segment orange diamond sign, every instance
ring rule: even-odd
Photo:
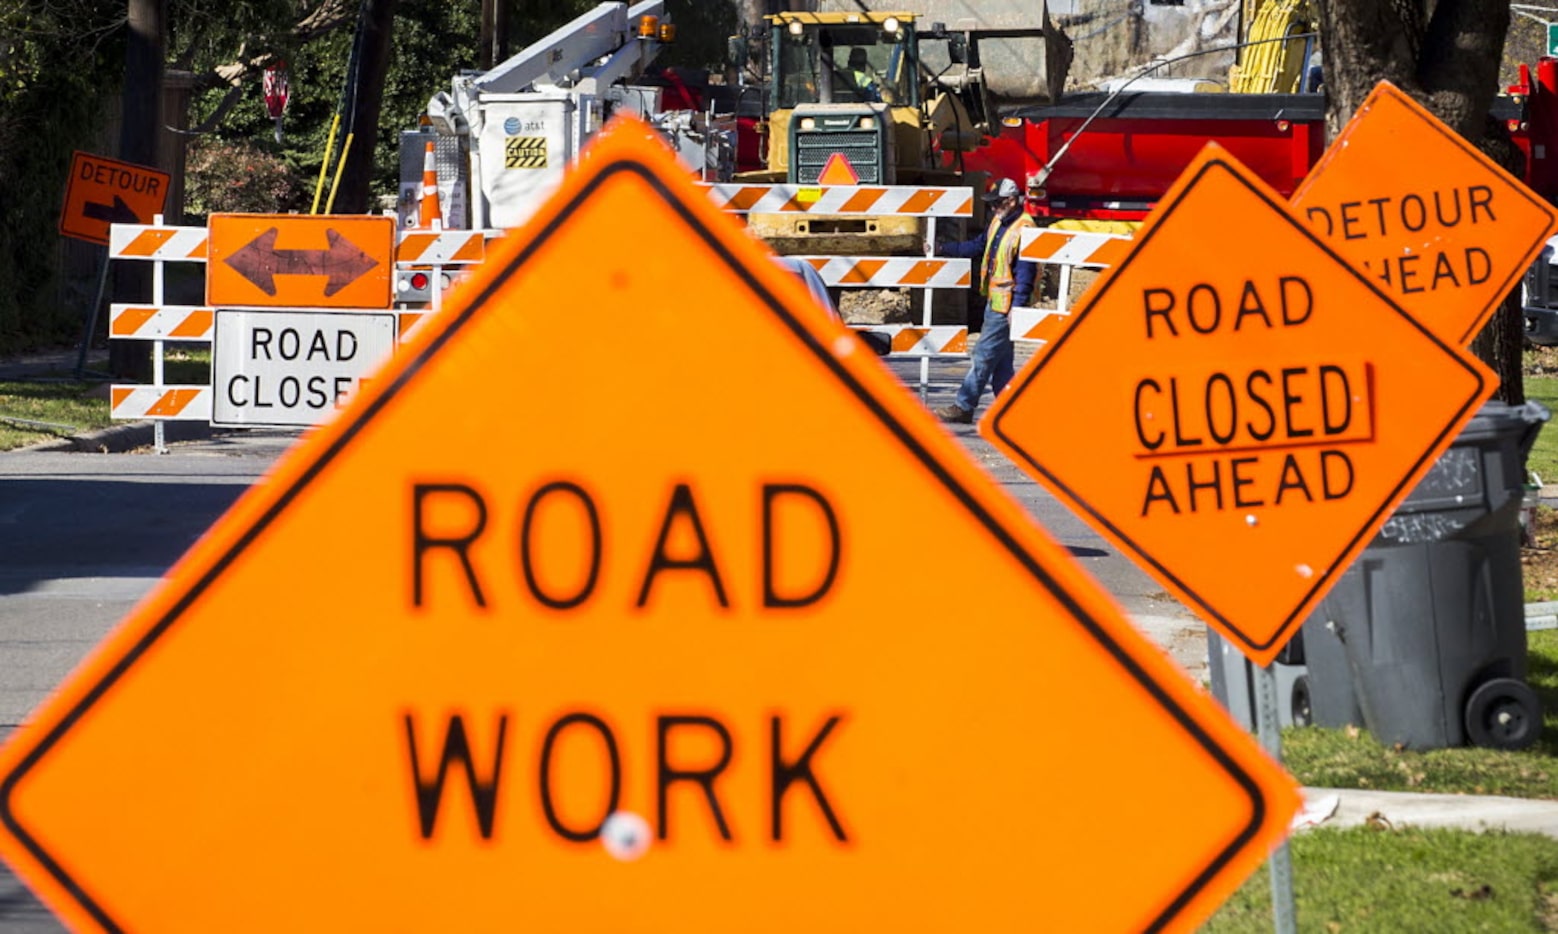
[[[1371,278],[1375,284],[1446,340],[1464,346],[1473,339],[1512,290],[1558,226],[1558,212],[1395,86],[1381,81],[1293,196],[1294,209],[1345,259]]]
[[[1044,535],[868,352],[697,187],[641,122],[611,125],[538,218],[491,249],[486,263],[335,420],[307,437],[228,513],[0,754],[0,854],[73,926],[114,930],[792,930],[1189,929],[1216,907],[1280,839],[1298,802],[1291,779],[1126,620],[1066,551]],[[977,569],[976,579],[912,573],[903,560],[908,541],[929,541]],[[558,391],[516,407],[514,372]],[[600,244],[654,241],[656,263]],[[584,333],[559,307],[607,310]]]
[[[1496,387],[1496,377],[1474,358],[1415,321],[1290,214],[1274,193],[1217,146],[1209,145],[1164,198],[1125,259],[1096,284],[1053,346],[1026,366],[981,422],[981,431],[1255,660],[1267,665],[1338,576]],[[1225,237],[1229,217],[1240,217],[1241,237]]]

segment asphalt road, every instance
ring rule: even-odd
[[[254,430],[218,433],[206,440],[174,444],[161,456],[147,449],[117,454],[21,451],[0,454],[0,740],[4,739],[250,484],[254,483],[297,437],[294,431]],[[1199,680],[1205,673],[1204,628],[1158,586],[980,438],[973,426],[949,426],[972,456],[1100,580],[1144,631],[1166,648]],[[0,931],[35,934],[62,930],[50,914],[0,865]],[[935,363],[925,401],[934,407],[949,401],[963,364]],[[937,554],[934,541],[916,544],[916,563],[973,581],[974,570],[958,568],[956,556]],[[919,366],[910,360],[892,365],[912,388],[918,384]]]

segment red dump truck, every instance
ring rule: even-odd
[[[1103,92],[1068,95],[1055,104],[1027,108],[1006,119],[999,135],[975,152],[961,156],[961,167],[1026,181],[1033,196],[1030,208],[1038,218],[1056,221],[1141,221],[1206,142],[1218,142],[1284,197],[1292,194],[1325,150],[1324,99],[1322,94],[1227,94],[1128,90],[1114,95]],[[1534,192],[1558,202],[1558,58],[1542,58],[1533,69],[1522,65],[1520,81],[1495,99],[1492,114],[1503,122],[1526,157],[1524,179]],[[1526,335],[1533,343],[1558,345],[1558,238],[1554,239],[1524,278]]]

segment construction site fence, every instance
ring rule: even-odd
[[[153,342],[151,384],[110,386],[111,418],[157,421],[156,445],[163,448],[162,421],[210,421],[212,410],[212,386],[172,384],[165,382],[166,343],[212,342],[216,309],[199,305],[169,304],[165,300],[167,263],[206,263],[209,233],[202,227],[168,226],[159,215],[152,225],[111,224],[108,259],[152,263],[152,294],[149,301],[110,304],[109,337]],[[830,288],[913,289],[923,295],[920,324],[854,325],[887,336],[892,354],[919,357],[922,396],[928,386],[930,358],[967,356],[970,338],[966,325],[933,325],[931,295],[937,290],[966,290],[972,286],[973,268],[969,259],[928,256],[801,256]],[[757,211],[920,216],[927,219],[927,248],[935,241],[936,218],[972,218],[972,199],[967,188],[761,186],[717,184],[704,186],[717,207],[739,214]],[[487,240],[503,235],[501,230],[407,230],[399,233],[396,246],[394,284],[399,339],[404,340],[424,316],[441,308],[445,283],[484,261]],[[1014,308],[1010,328],[1014,340],[1042,343],[1053,341],[1069,318],[1073,269],[1102,269],[1118,262],[1132,244],[1127,235],[1039,228],[1022,233],[1019,258],[1058,269],[1058,297],[1053,308]],[[427,278],[425,288],[412,286],[418,272]],[[304,310],[251,308],[246,311]]]

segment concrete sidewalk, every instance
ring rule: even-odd
[[[1451,827],[1475,831],[1498,830],[1544,834],[1558,839],[1558,800],[1514,798],[1495,796],[1435,794],[1304,787],[1305,808],[1295,820],[1295,827],[1301,830],[1310,827],[1353,827],[1372,823],[1384,829],[1400,829],[1406,825],[1424,828]]]

